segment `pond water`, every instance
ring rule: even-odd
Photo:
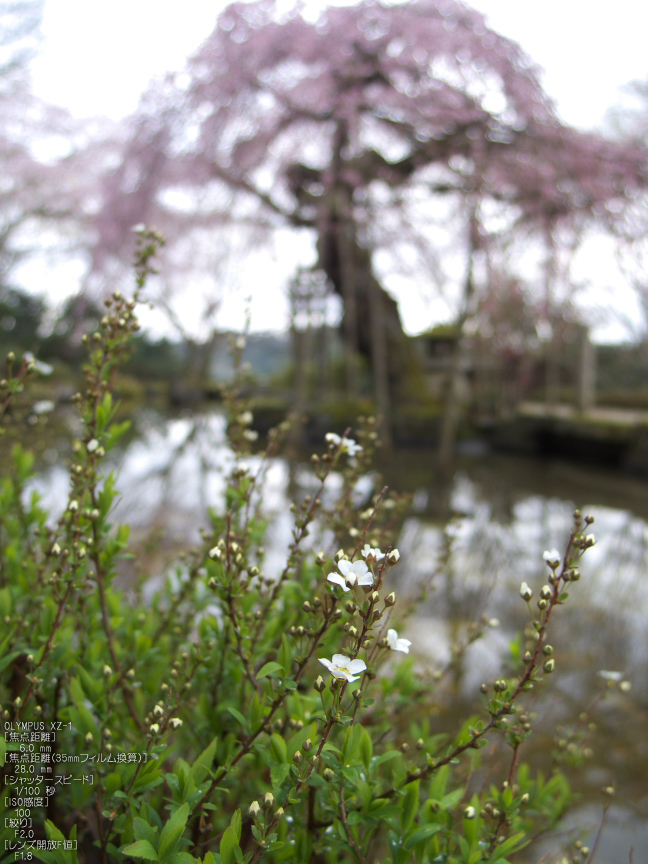
[[[589,466],[484,453],[460,456],[452,479],[442,484],[437,479],[433,454],[411,452],[394,454],[381,468],[385,482],[394,490],[413,492],[413,510],[403,523],[398,545],[403,559],[394,573],[398,594],[415,598],[423,581],[431,585],[427,598],[418,603],[405,631],[421,669],[442,669],[449,661],[452,642],[464,625],[485,615],[501,622],[465,652],[462,663],[440,688],[447,704],[438,722],[470,713],[481,683],[499,676],[509,654],[509,642],[529,622],[528,612],[519,595],[520,582],[527,581],[537,595],[548,574],[541,553],[550,548],[564,549],[575,506],[593,517],[597,543],[582,559],[582,579],[572,587],[567,605],[556,610],[551,633],[558,673],[546,682],[532,706],[538,717],[537,745],[547,753],[552,738],[564,738],[565,728],[607,690],[601,671],[616,672],[632,684],[631,692],[611,691],[595,712],[596,728],[586,742],[594,754],[569,778],[582,797],[568,824],[585,829],[583,839],[591,847],[601,818],[601,786],[615,785],[617,792],[596,854],[598,864],[630,861],[648,864],[648,483]],[[198,541],[208,508],[220,503],[225,475],[234,458],[225,443],[225,421],[218,413],[169,419],[143,411],[137,417],[137,432],[121,449],[110,454],[121,494],[114,520],[131,523],[135,541],[144,543],[137,562],[147,575],[150,591],[164,578],[172,554]],[[293,465],[279,458],[267,464],[264,503],[274,515],[267,540],[266,572],[280,571],[293,526],[288,501],[312,491],[318,485],[306,459]],[[35,483],[49,507],[61,510],[67,491],[67,472],[50,453],[53,464],[44,468]],[[450,512],[462,513],[450,526],[454,553],[448,566],[439,571],[438,560]],[[371,477],[357,490],[359,501],[369,495],[375,481]],[[334,496],[341,478],[331,477],[329,496]],[[260,469],[260,458],[248,459],[252,471]]]

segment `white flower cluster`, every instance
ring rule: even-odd
[[[338,572],[332,572],[327,575],[327,581],[342,588],[343,592],[349,592],[351,588],[373,586],[375,577],[369,565],[376,565],[384,561],[390,565],[396,564],[400,558],[399,549],[392,549],[386,553],[366,542],[361,551],[362,558],[352,562],[344,556],[342,549],[335,556]],[[334,678],[351,682],[357,681],[367,669],[366,662],[358,658],[352,659],[341,653],[335,653],[331,660],[324,658],[317,658],[327,668]],[[354,458],[362,449],[353,439],[342,437],[334,433],[328,433],[324,438],[330,449],[339,449]],[[391,650],[408,654],[412,644],[410,640],[399,637],[396,629],[388,629],[384,644]],[[393,606],[396,596],[392,593],[385,600],[385,607]],[[320,553],[317,557],[318,564],[323,565],[325,561],[324,553]],[[320,677],[321,687],[316,684],[317,690],[323,689],[324,683]]]
[[[364,449],[353,439],[339,436],[335,433],[327,433],[325,436],[325,440],[331,449],[341,448],[342,452],[346,453],[351,457],[355,456]]]

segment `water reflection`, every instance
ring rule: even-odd
[[[437,482],[431,456],[397,453],[383,469],[384,479],[394,489],[414,494],[414,512],[403,523],[399,546],[403,559],[394,574],[400,596],[419,597],[422,584],[430,587],[425,600],[420,600],[404,634],[413,641],[421,667],[442,669],[451,660],[451,646],[471,621],[496,616],[502,624],[467,649],[447,689],[454,710],[466,717],[481,682],[498,675],[509,654],[509,642],[529,621],[528,611],[519,596],[520,582],[527,581],[538,592],[549,572],[541,557],[545,548],[564,548],[576,506],[595,517],[597,544],[582,561],[582,578],[570,591],[570,603],[555,612],[551,632],[559,673],[537,698],[535,709],[544,722],[545,745],[556,726],[575,717],[605,687],[598,670],[619,670],[633,682],[632,695],[617,694],[600,708],[592,744],[596,757],[575,776],[585,799],[616,779],[620,794],[607,831],[617,846],[605,841],[597,861],[627,860],[631,843],[635,843],[634,863],[648,862],[648,852],[639,835],[648,823],[648,799],[644,780],[648,772],[648,702],[647,627],[648,501],[645,482],[588,467],[494,455],[461,459],[453,480],[443,487]],[[218,414],[170,419],[143,412],[138,418],[138,434],[107,459],[118,474],[117,487],[122,494],[113,519],[132,524],[140,575],[159,581],[177,551],[199,541],[209,508],[221,505],[226,475],[235,460],[226,443],[224,418]],[[307,462],[290,464],[277,458],[262,466],[259,456],[248,459],[252,472],[265,471],[264,505],[271,513],[264,570],[270,575],[281,570],[293,525],[288,502],[312,492],[318,484]],[[36,484],[55,514],[67,497],[67,472],[60,466],[45,467]],[[370,477],[358,492],[358,504],[369,496],[374,482]],[[340,487],[340,477],[330,478],[329,504]],[[445,563],[443,552],[446,540],[452,544],[452,557]],[[451,512],[461,513],[443,535]],[[622,821],[627,842],[615,833]]]

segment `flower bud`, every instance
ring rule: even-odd
[[[253,818],[257,818],[261,811],[261,808],[258,801],[254,800],[250,805],[248,809],[248,814]]]
[[[464,813],[464,817],[467,819],[474,819],[476,814],[476,810],[473,806],[469,806],[465,808]]]
[[[396,597],[395,592],[391,592],[387,597],[385,597],[384,603],[386,607],[390,607],[395,605],[396,599]]]
[[[112,675],[112,670],[110,666],[106,665],[105,665],[102,670],[105,677],[110,677],[108,676]]]
[[[156,722],[149,727],[149,731],[151,735],[156,735],[159,733],[160,729],[159,725]]]
[[[303,760],[303,755],[300,750],[297,750],[294,755],[293,757],[293,761],[298,764],[300,764]]]
[[[263,801],[263,805],[265,809],[269,809],[273,807],[275,803],[275,798],[272,792],[267,792],[264,797]]]
[[[325,689],[326,685],[325,681],[321,675],[319,675],[314,683],[314,687],[317,691],[321,693]]]
[[[520,588],[520,595],[527,603],[532,599],[533,593],[531,589],[526,582],[522,582]]]
[[[312,740],[309,738],[304,741],[303,746],[304,751],[309,752],[313,747],[314,746]]]
[[[553,592],[549,585],[544,585],[540,591],[540,597],[545,600],[549,600],[552,596]]]
[[[544,662],[543,668],[545,673],[549,674],[553,672],[555,668],[555,661],[553,658],[548,660]]]

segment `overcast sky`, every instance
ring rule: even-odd
[[[224,4],[218,0],[184,0],[180,3],[163,3],[151,0],[45,0],[43,30],[44,41],[42,55],[33,68],[36,90],[50,101],[65,105],[78,115],[106,114],[116,118],[134,111],[139,95],[152,77],[173,68],[181,68],[187,57],[211,31],[217,14]],[[644,0],[616,0],[612,3],[597,3],[590,0],[476,0],[471,5],[484,13],[493,29],[518,42],[543,69],[545,90],[555,99],[564,121],[583,126],[599,124],[607,108],[616,100],[618,88],[629,80],[648,77],[648,53],[645,46],[648,29],[648,3]]]
[[[53,103],[65,106],[79,117],[104,115],[117,119],[135,111],[139,97],[151,79],[170,70],[182,68],[185,60],[211,32],[218,12],[225,5],[219,0],[184,0],[180,3],[162,3],[158,0],[45,0],[42,53],[33,66],[33,85],[39,95]],[[619,98],[619,88],[633,79],[648,79],[648,52],[645,47],[648,30],[648,0],[617,0],[606,4],[583,0],[476,0],[470,5],[484,13],[491,28],[514,40],[544,69],[543,84],[565,122],[582,127],[600,127],[606,111]],[[268,311],[275,316],[261,315],[266,325],[280,326],[286,303],[280,287],[284,278],[279,272],[273,301]],[[241,298],[232,297],[224,306],[224,317],[242,322]],[[431,312],[413,306],[403,310],[406,326],[409,319],[419,325]]]

